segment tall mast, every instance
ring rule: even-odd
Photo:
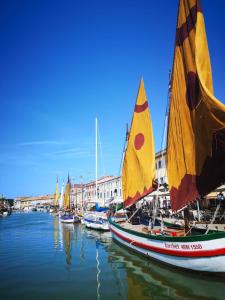
[[[97,189],[97,185],[98,169],[98,144],[97,146],[98,140],[98,121],[96,116],[95,125],[95,173],[96,177],[95,175],[96,179],[95,177],[96,181],[95,183],[96,195],[96,203],[98,200]]]

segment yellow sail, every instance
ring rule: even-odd
[[[180,0],[178,14],[174,60],[172,76],[171,93],[168,130],[167,155],[167,169],[172,209],[177,210],[183,207],[200,196],[203,196],[207,194],[225,181],[225,106],[214,97],[213,92],[212,75],[206,35],[203,15],[201,6],[199,0]]]
[[[69,209],[70,207],[70,195],[71,185],[69,176],[68,174],[68,178],[65,190],[64,197],[64,209]]]
[[[124,157],[122,173],[122,185],[124,204],[127,208],[154,190],[153,183],[156,174],[155,165],[155,155],[153,134],[152,127],[146,94],[145,92],[143,79],[141,80],[137,97],[128,139],[126,152]]]
[[[54,202],[54,206],[58,205],[59,196],[58,183],[58,178],[57,176],[56,189]]]

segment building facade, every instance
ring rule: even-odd
[[[25,207],[29,207],[33,206],[35,207],[39,205],[42,206],[40,205],[46,206],[53,205],[55,197],[54,193],[49,195],[34,196],[20,197],[16,197],[14,200],[14,207],[17,209],[24,209]]]

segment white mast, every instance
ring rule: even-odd
[[[95,183],[96,187],[95,185],[96,191],[96,204],[98,200],[97,189],[97,185],[98,169],[98,144],[97,146],[98,140],[98,121],[96,116],[95,125],[95,169],[96,175],[95,173],[96,181]]]

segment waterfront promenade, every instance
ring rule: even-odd
[[[1,267],[0,278],[0,298],[6,300],[15,299],[19,300],[36,299],[40,300],[77,299],[105,299],[109,300],[120,299],[219,299],[224,299],[225,286],[224,279],[219,277],[202,275],[173,269],[146,259],[124,248],[112,241],[110,232],[104,233],[88,230],[80,224],[70,225],[61,224],[58,219],[47,213],[33,212],[31,213],[14,213],[9,217],[0,218],[0,263]]]

